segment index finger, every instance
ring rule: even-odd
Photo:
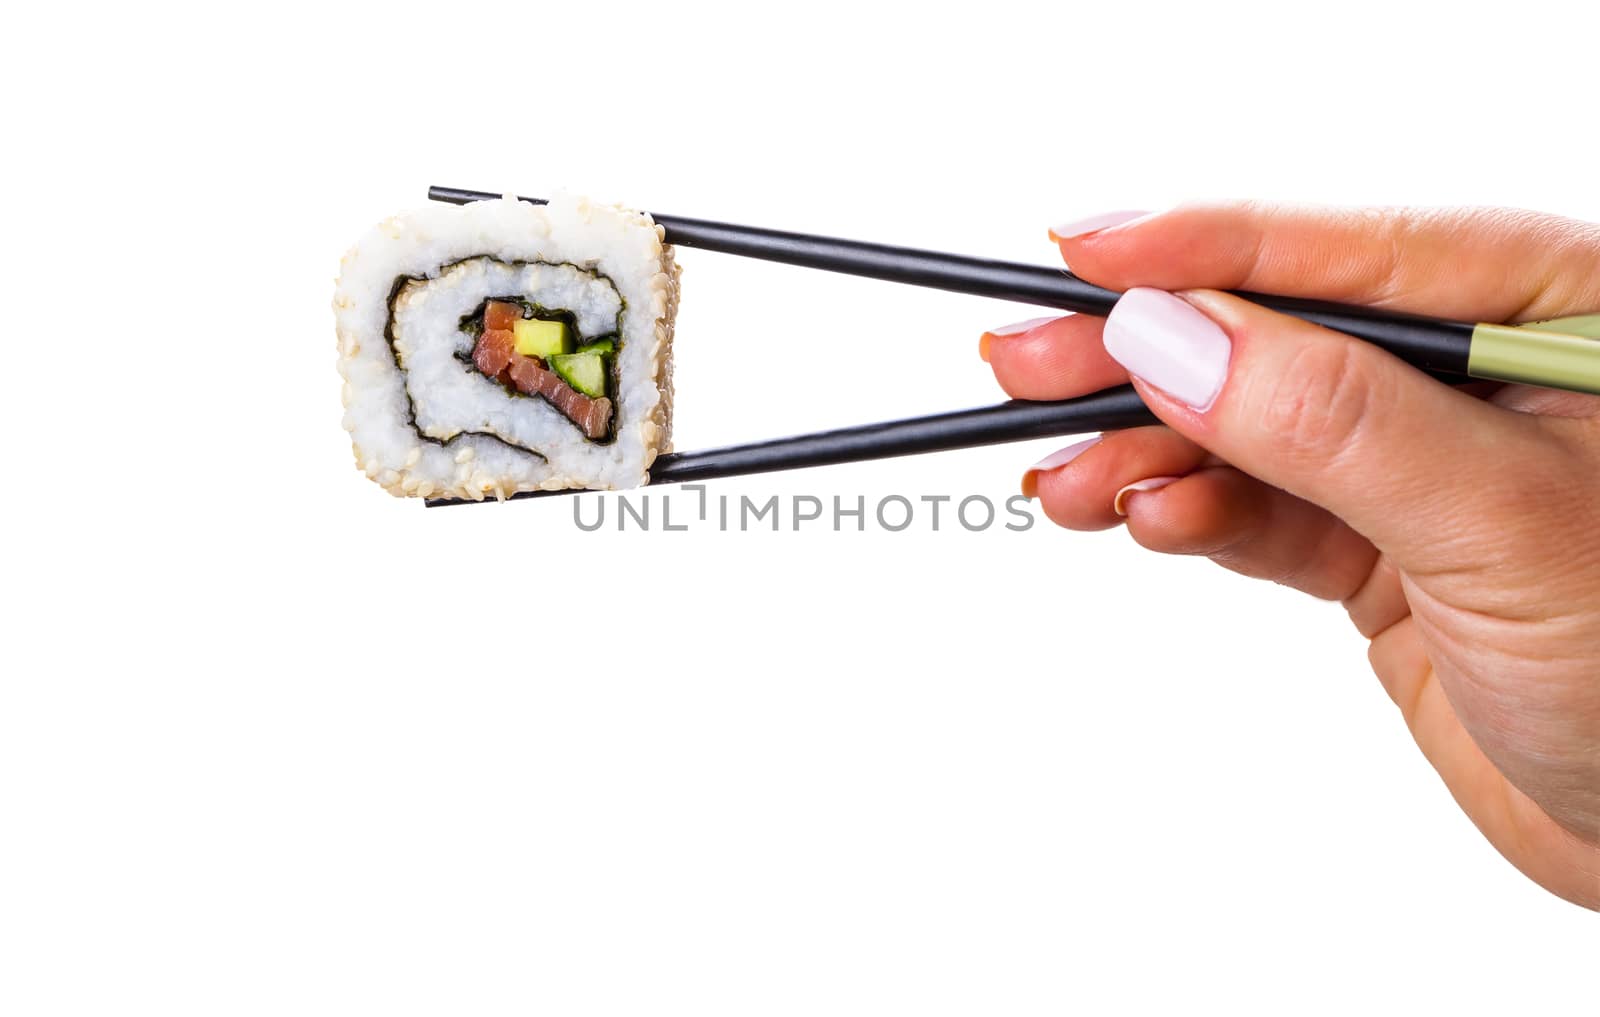
[[[1600,309],[1600,225],[1540,213],[1509,209],[1339,208],[1242,202],[1190,205],[1077,237],[1056,237],[1063,256],[1076,274],[1107,288],[1213,289],[1242,290],[1380,307],[1406,312],[1472,321],[1524,321]]]

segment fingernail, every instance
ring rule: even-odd
[[[1118,210],[1064,223],[1050,228],[1049,235],[1052,240],[1057,242],[1078,237],[1126,223],[1150,214],[1146,211],[1132,210]]]
[[[1127,516],[1126,501],[1132,493],[1148,492],[1161,489],[1181,479],[1177,477],[1156,477],[1138,481],[1125,486],[1118,491],[1114,499],[1113,508],[1118,516]]]
[[[1097,435],[1088,439],[1075,443],[1049,455],[1029,467],[1022,477],[1021,488],[1024,497],[1031,499],[1036,496],[1037,481],[1036,474],[1042,471],[1056,469],[1071,462],[1101,441],[1103,436]]]
[[[1033,329],[1052,322],[1059,319],[1055,316],[1044,316],[988,330],[980,337],[979,348],[980,358],[986,362],[989,360],[989,353],[992,339],[1020,335]]]
[[[1043,316],[987,330],[985,334],[994,337],[1007,337],[1021,334],[1057,320],[1057,316]]]
[[[1132,374],[1202,412],[1209,409],[1224,384],[1231,354],[1231,344],[1226,332],[1194,306],[1165,291],[1147,288],[1128,289],[1112,310],[1104,327],[1103,342],[1107,353]]]

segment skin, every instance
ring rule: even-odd
[[[1228,569],[1341,603],[1368,646],[1371,667],[1459,806],[1509,861],[1538,884],[1574,903],[1600,909],[1600,398],[1519,386],[1446,387],[1369,345],[1217,292],[1241,289],[1352,303],[1468,321],[1520,322],[1600,310],[1600,225],[1512,210],[1325,209],[1244,203],[1184,207],[1057,243],[1074,273],[1107,288],[1155,287],[1177,293],[1220,325],[1233,342],[1227,378],[1215,403],[1202,413],[1136,378],[1142,397],[1166,425],[1114,433],[1064,467],[1027,474],[1023,488],[1059,526],[1088,531],[1125,524],[1137,543],[1163,553],[1203,555]],[[1018,399],[1065,399],[1131,380],[1100,344],[1103,319],[1069,315],[1019,336],[985,335],[981,348],[1003,389]],[[1113,502],[1126,484],[1166,476],[1180,479],[1156,490],[1127,493],[1119,516]]]

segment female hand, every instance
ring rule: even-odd
[[[1026,472],[1022,487],[1058,525],[1083,530],[1126,524],[1137,542],[1156,551],[1205,555],[1224,567],[1341,602],[1369,647],[1371,666],[1461,808],[1505,857],[1542,886],[1585,907],[1600,905],[1600,398],[1519,386],[1450,389],[1373,346],[1215,291],[1237,289],[1344,302],[1470,321],[1517,322],[1600,311],[1600,226],[1507,210],[1331,210],[1241,204],[1185,207],[1159,215],[1115,214],[1051,231],[1072,271],[1101,286],[1130,292],[1107,319],[1070,316],[987,332],[980,348],[1007,393],[1023,399],[1063,399],[1131,380],[1165,425],[1124,431],[1065,449]]]

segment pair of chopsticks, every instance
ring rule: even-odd
[[[1159,423],[1129,385],[1054,403],[1011,400],[995,406],[873,424],[702,451],[662,454],[651,467],[649,484],[658,485],[917,454]],[[1383,312],[1374,309],[1245,292],[1238,295],[1262,305],[1375,344],[1442,380],[1458,382],[1471,378],[1531,384],[1600,394],[1600,315],[1519,326],[1469,323]],[[668,244],[1100,316],[1108,314],[1122,294],[1090,284],[1066,270],[673,216],[651,214]],[[502,197],[493,193],[435,186],[427,194],[431,200],[459,204]],[[512,498],[568,492],[520,492]],[[458,503],[452,500],[430,500],[429,506]],[[534,205],[545,200],[521,197]]]

